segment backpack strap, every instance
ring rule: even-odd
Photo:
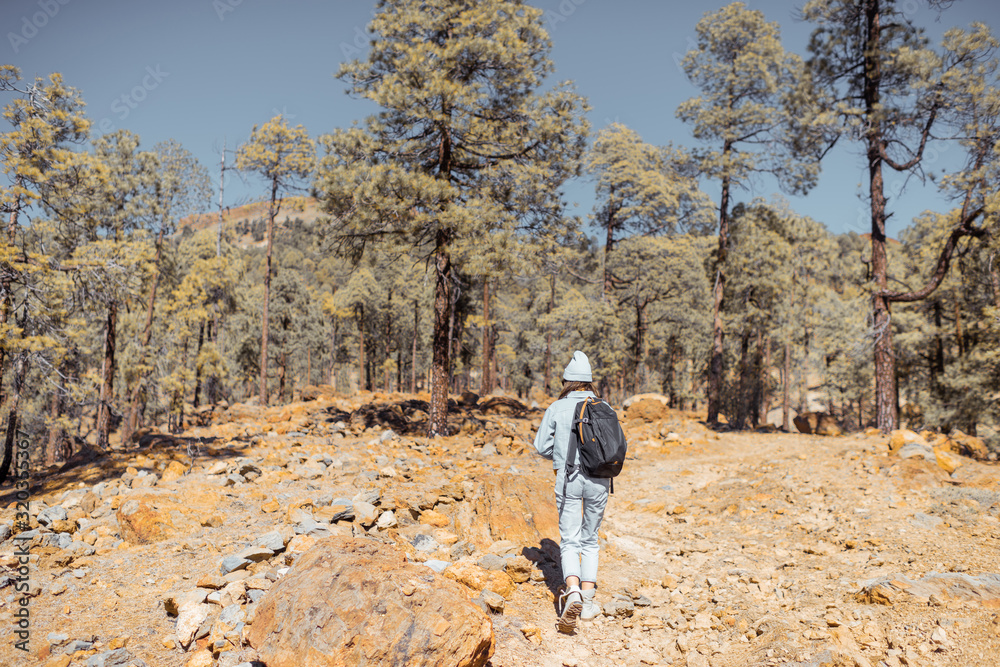
[[[584,416],[587,405],[593,400],[589,397],[578,404],[579,412],[579,416],[573,419],[573,427],[577,437],[571,437],[567,452],[567,456],[564,475],[563,497],[565,498],[569,475],[580,468],[580,464],[576,461],[578,454],[578,443],[583,439],[582,429],[582,425],[577,432],[577,425],[589,422]]]

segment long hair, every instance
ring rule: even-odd
[[[590,391],[599,399],[601,398],[592,383],[588,382],[563,380],[563,387],[558,398],[559,399],[565,398],[571,391]]]

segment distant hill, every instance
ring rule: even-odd
[[[268,201],[262,201],[226,208],[223,213],[223,224],[227,227],[225,231],[228,237],[233,240],[232,233],[236,232],[235,243],[241,247],[265,244]],[[312,223],[322,216],[318,201],[312,197],[286,197],[281,206],[276,221],[279,225],[287,220],[301,219],[304,223]],[[179,220],[177,234],[181,235],[205,229],[218,230],[219,216],[217,210],[209,213],[193,215]]]

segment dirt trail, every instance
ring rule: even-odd
[[[631,458],[611,499],[604,526],[598,598],[606,613],[569,637],[554,630],[553,580],[522,583],[493,620],[497,643],[491,667],[670,665],[725,667],[761,665],[1000,665],[1000,590],[993,592],[982,576],[1000,572],[1000,482],[997,465],[965,460],[951,477],[933,462],[890,455],[886,437],[716,433],[676,414],[666,421],[629,425]],[[119,664],[235,666],[256,656],[237,633],[229,650],[199,663],[178,644],[178,621],[165,612],[170,593],[187,590],[218,574],[221,561],[270,531],[301,531],[315,515],[322,525],[315,534],[361,534],[356,522],[328,523],[339,497],[363,497],[379,488],[383,506],[395,495],[436,498],[444,526],[434,535],[447,544],[449,513],[463,502],[438,495],[446,488],[458,499],[484,473],[510,472],[551,485],[549,463],[531,455],[528,440],[540,415],[478,417],[466,434],[432,441],[416,436],[390,436],[381,428],[349,428],[321,419],[319,409],[349,411],[358,403],[330,402],[262,413],[233,408],[215,424],[186,434],[219,438],[209,447],[152,446],[140,452],[124,452],[47,481],[36,492],[38,507],[69,507],[71,546],[55,546],[51,523],[34,545],[31,654],[15,653],[12,623],[0,625],[0,665],[89,665],[117,648],[128,658]],[[124,542],[119,515],[143,498],[170,517],[154,544]],[[275,576],[314,536],[299,534],[276,557],[248,566],[254,577]],[[11,586],[0,586],[0,618],[9,619],[16,603]],[[13,541],[0,543],[0,568],[12,573]],[[252,620],[253,600],[248,586],[236,607]],[[857,596],[867,584],[887,577],[889,582],[863,601]],[[6,499],[0,523],[14,520]],[[953,578],[935,584],[934,573]]]
[[[866,582],[901,572],[912,580],[933,572],[959,572],[971,575],[1000,572],[997,469],[970,462],[951,479],[931,465],[890,458],[885,438],[723,433],[710,435],[707,445],[682,447],[663,452],[640,445],[610,504],[606,521],[607,549],[602,552],[599,601],[606,602],[616,594],[645,598],[629,618],[605,618],[582,626],[578,636],[568,637],[551,630],[551,604],[529,604],[523,616],[541,628],[543,641],[529,653],[514,636],[501,643],[493,665],[618,665],[663,664],[728,666],[789,664],[830,665],[1000,665],[1000,630],[995,612],[998,604],[902,595],[887,605],[861,603],[854,598]],[[972,476],[994,480],[993,490],[959,483]]]

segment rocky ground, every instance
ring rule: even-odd
[[[986,453],[975,439],[903,432],[832,437],[798,434],[713,432],[691,415],[666,409],[652,397],[623,409],[632,455],[609,503],[604,525],[598,597],[605,613],[570,636],[556,632],[554,602],[560,580],[550,464],[532,455],[530,442],[542,414],[505,400],[456,407],[461,434],[432,440],[407,431],[424,416],[413,397],[363,395],[346,398],[318,392],[314,400],[264,410],[239,404],[203,417],[209,423],[179,437],[147,435],[138,449],[119,451],[61,473],[34,477],[31,532],[12,535],[16,509],[12,491],[0,498],[0,665],[120,666],[315,664],[316,646],[302,647],[280,624],[325,627],[327,643],[340,643],[360,658],[346,664],[480,664],[518,666],[987,665],[1000,664],[1000,482],[997,464],[961,455]],[[29,545],[30,652],[15,649],[19,545]],[[293,621],[295,603],[313,594],[329,604],[324,621],[307,605],[308,622]],[[340,567],[320,585],[304,571]],[[301,651],[301,661],[279,657],[288,646]]]

